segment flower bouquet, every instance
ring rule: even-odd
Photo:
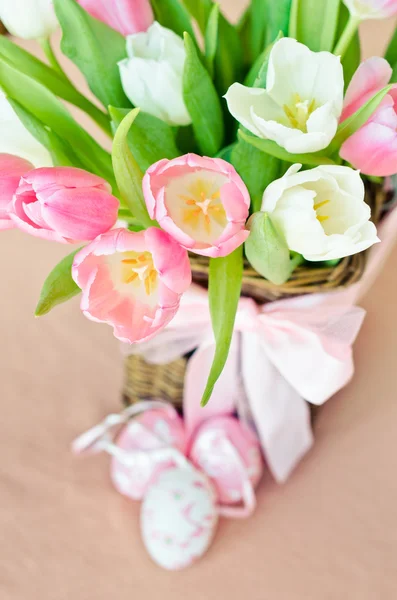
[[[359,24],[363,20],[396,16],[397,0],[252,0],[237,25],[230,23],[213,0],[0,0],[0,20],[13,36],[38,39],[48,59],[44,63],[7,37],[0,35],[0,225],[52,241],[80,246],[58,264],[45,281],[35,315],[43,316],[60,303],[81,294],[81,311],[92,321],[109,324],[123,345],[127,372],[124,394],[128,407],[119,415],[112,415],[74,442],[75,452],[107,450],[112,456],[111,476],[117,489],[130,498],[142,500],[142,535],[153,560],[167,568],[182,568],[203,555],[210,542],[219,516],[246,517],[255,507],[254,489],[266,464],[278,482],[284,481],[312,444],[310,405],[321,405],[349,381],[353,373],[352,346],[365,314],[355,304],[383,260],[396,226],[393,177],[397,170],[397,35],[391,41],[385,58],[374,57],[360,64]],[[76,88],[60,66],[49,36],[57,27],[62,29],[61,51],[78,66],[95,98],[93,102]],[[71,115],[64,101],[83,110],[113,143],[103,148]],[[368,250],[380,241],[382,237],[381,251]]]

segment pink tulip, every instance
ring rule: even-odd
[[[139,32],[146,31],[153,22],[154,17],[150,2],[149,0],[78,0],[79,4],[90,14],[95,18],[102,21],[125,36]]]
[[[185,248],[198,254],[213,257],[219,257],[228,255],[245,241],[250,233],[244,228],[249,212],[250,198],[247,188],[233,167],[225,160],[202,157],[192,154],[171,160],[162,160],[150,167],[144,178],[143,187],[147,207],[151,217],[157,220],[162,228],[166,231]]]
[[[111,193],[111,187],[106,181],[99,177],[80,169],[65,167],[55,167],[53,168],[41,168],[31,171],[22,178],[13,200],[11,217],[18,228],[37,237],[65,243],[72,243],[78,241],[89,241],[113,227],[117,219],[119,202]]]
[[[355,168],[360,170],[363,174],[375,176],[387,176],[397,173],[397,85],[393,87],[383,100],[379,107],[366,123],[343,144],[340,153],[341,157],[352,164]],[[347,90],[342,120],[346,119],[355,112],[377,93],[388,84],[392,74],[392,70],[385,58],[373,57],[362,63],[356,72]]]
[[[11,206],[13,197],[20,181],[21,177],[28,172],[32,170],[33,166],[30,162],[14,155],[2,153],[0,156],[0,230],[9,229],[15,227],[15,226],[9,215],[9,210]]]
[[[73,279],[83,291],[81,309],[88,318],[94,321],[107,323],[113,326],[115,336],[123,342],[133,343],[149,339],[155,335],[172,320],[178,310],[181,294],[186,291],[191,282],[191,271],[187,253],[165,231],[152,227],[136,234],[123,229],[112,230],[100,236],[76,255],[72,270]]]
[[[382,19],[393,16],[397,14],[397,0],[343,0],[345,4],[348,8],[352,16],[361,20],[372,19]]]

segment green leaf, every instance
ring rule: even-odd
[[[300,42],[306,45],[313,51],[327,51],[331,52],[334,46],[339,18],[340,0],[292,0],[290,32],[290,36],[295,38]]]
[[[260,210],[264,190],[269,184],[280,176],[280,160],[259,150],[259,149],[240,139],[233,150],[231,157],[231,162],[247,187],[251,197],[251,205],[252,213]]]
[[[86,98],[76,90],[70,82],[44,63],[19,46],[15,44],[9,38],[0,35],[0,55],[10,62],[18,70],[39,82],[57,96],[87,112],[104,129],[109,131],[109,120],[106,114],[94,105]]]
[[[218,36],[219,26],[219,5],[215,4],[212,9],[209,17],[205,33],[205,55],[207,67],[212,78],[214,74],[214,63],[218,46],[218,42],[219,38]]]
[[[268,13],[268,4],[267,0],[252,0],[251,5],[251,37],[252,57],[255,59],[262,53],[266,45],[267,35]]]
[[[83,168],[83,166],[69,144],[63,140],[48,128],[38,119],[31,113],[24,108],[15,100],[9,98],[8,100],[22,123],[25,127],[50,153],[55,166],[71,166],[79,168]]]
[[[194,32],[189,14],[185,7],[180,0],[151,0],[156,19],[160,24],[172,30],[182,38],[184,34],[187,31],[194,41],[195,39]]]
[[[74,0],[54,0],[54,7],[63,32],[61,46],[63,53],[75,63],[85,77],[90,88],[94,94],[106,108],[109,105],[128,107],[130,103],[123,90],[120,78],[118,63],[127,56],[125,39],[122,35],[111,28],[104,23],[93,18]]]
[[[393,68],[396,66],[397,62],[397,29],[396,29],[392,38],[388,46],[385,56],[385,58]]]
[[[81,248],[67,256],[53,269],[45,281],[41,291],[40,298],[35,311],[35,315],[39,317],[49,313],[55,306],[67,301],[81,292],[79,288],[72,278],[71,272],[74,258]]]
[[[128,134],[128,142],[131,152],[143,173],[153,164],[164,158],[171,159],[175,158],[181,154],[176,145],[174,131],[170,126],[161,120],[147,113],[141,111],[137,116],[134,122],[134,127],[131,128]],[[130,109],[122,109],[109,106],[109,111],[116,130],[126,115],[130,114]]]
[[[146,206],[143,194],[142,187],[143,173],[129,148],[128,141],[128,135],[131,128],[141,109],[133,109],[129,113],[122,121],[117,130],[114,138],[112,156],[114,170],[121,197],[130,210],[133,217],[146,227],[150,227],[156,224],[150,218]]]
[[[342,64],[344,72],[345,88],[346,90],[361,61],[361,50],[359,34],[357,32],[349,46],[342,59]],[[346,6],[342,3],[340,9],[339,23],[336,35],[336,39],[339,39],[344,31],[350,15],[349,11]]]
[[[383,99],[393,86],[389,85],[384,88],[376,94],[357,111],[341,123],[338,128],[336,135],[330,146],[329,150],[331,154],[339,150],[342,144],[365,124],[379,106]]]
[[[212,394],[214,387],[224,368],[229,352],[234,329],[234,325],[241,289],[243,270],[242,245],[226,257],[210,259],[209,284],[209,301],[212,323],[216,344],[216,348],[212,366],[202,400],[202,406],[207,404]]]
[[[271,52],[275,43],[280,40],[283,36],[282,32],[280,31],[275,39],[272,43],[268,45],[255,62],[250,71],[245,81],[245,85],[249,87],[266,88],[268,66]]]
[[[261,212],[257,212],[250,218],[249,225],[251,232],[245,243],[245,250],[247,258],[255,270],[261,275],[276,285],[280,285],[286,282],[289,278],[293,269],[291,265],[290,254],[288,247],[283,237],[279,234],[274,226],[268,213]]]
[[[238,133],[239,138],[254,146],[260,150],[283,161],[294,163],[300,163],[307,165],[315,166],[327,164],[334,164],[334,161],[325,156],[320,155],[315,153],[311,154],[290,154],[276,143],[270,140],[259,138],[248,134],[241,130]]]
[[[185,39],[186,57],[183,80],[183,87],[185,103],[192,120],[196,139],[203,154],[209,156],[215,156],[222,146],[224,134],[223,116],[220,101],[210,76],[208,72],[201,62],[195,45],[188,33],[185,33]]]
[[[266,43],[269,43],[277,37],[281,32],[284,37],[288,35],[290,17],[291,7],[291,0],[277,0],[276,2],[273,0],[266,0],[267,4],[267,34]]]
[[[218,92],[221,96],[224,95],[232,83],[241,80],[242,67],[243,63],[243,50],[239,35],[235,27],[220,13],[219,18],[219,42],[216,54],[215,63],[215,81]],[[202,34],[205,36],[208,20],[214,5],[213,0],[183,0],[185,5],[198,24]]]
[[[8,97],[17,101],[20,105],[48,127],[62,139],[68,142],[86,169],[107,179],[112,186],[114,181],[110,155],[102,148],[95,141],[73,118],[61,101],[56,98],[49,90],[33,79],[15,69],[4,57],[0,57],[0,85]]]

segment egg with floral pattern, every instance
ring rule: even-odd
[[[148,489],[143,501],[141,509],[141,529],[143,542],[149,554],[155,563],[168,570],[178,570],[188,567],[204,555],[210,545],[214,535],[218,520],[218,514],[216,504],[216,493],[211,483],[206,475],[188,465],[162,471]]]

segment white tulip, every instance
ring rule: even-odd
[[[30,161],[35,167],[52,166],[52,162],[51,157],[47,150],[31,135],[21,122],[4,94],[0,88],[0,153],[6,153],[15,155]]]
[[[363,251],[379,241],[375,225],[369,220],[371,213],[370,208],[364,201],[364,185],[359,172],[347,167],[334,165],[330,166],[323,166],[300,172],[301,165],[293,165],[282,178],[271,183],[265,191],[261,210],[268,213],[279,233],[283,235],[290,250],[302,254],[307,261],[318,261],[338,259]]]
[[[183,74],[186,56],[183,40],[172,31],[155,22],[146,32],[134,34],[127,37],[127,50],[128,58],[119,63],[122,85],[127,96],[136,107],[140,107],[146,112],[159,118],[171,125],[189,125],[192,121],[184,102],[183,93]]]
[[[276,43],[270,53],[266,89],[246,87],[238,83],[232,85],[225,96],[230,113],[245,127],[260,138],[272,140],[291,153],[300,153],[315,152],[327,147],[335,135],[343,106],[344,80],[340,58],[328,52],[313,52],[304,45],[291,38],[283,38]]]
[[[52,0],[0,0],[0,19],[3,23],[9,32],[18,37],[26,39],[48,38],[58,27],[58,22],[55,14]]]
[[[353,17],[360,20],[375,19],[382,19],[394,16],[397,14],[397,4],[396,0],[342,0],[347,7]]]

